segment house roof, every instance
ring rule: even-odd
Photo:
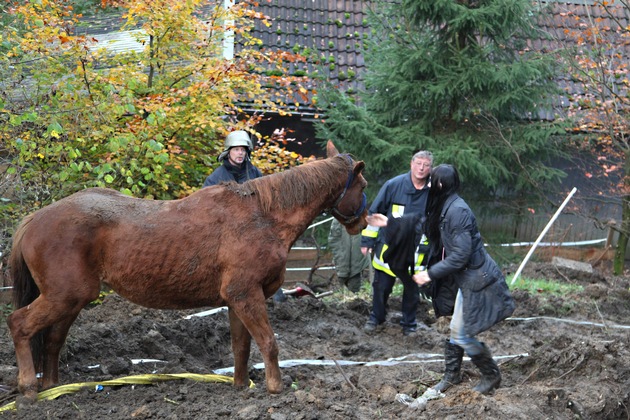
[[[311,80],[305,83],[310,92],[316,92],[318,83],[313,77],[323,76],[344,91],[357,91],[361,84],[358,76],[366,69],[361,50],[361,43],[368,29],[365,23],[366,11],[368,2],[359,0],[261,0],[256,10],[269,18],[271,25],[267,27],[261,20],[256,20],[253,35],[261,40],[263,47],[276,50],[280,49],[302,54],[307,58],[306,63],[286,63],[291,74],[311,76]],[[120,16],[110,16],[103,18],[87,18],[77,30],[78,34],[90,35],[100,42],[94,48],[105,46],[114,52],[120,52],[128,50],[140,50],[145,47],[135,39],[140,30],[119,31],[123,22]],[[297,98],[290,103],[300,102],[298,106],[288,107],[309,113],[316,111],[313,105]]]
[[[603,38],[610,43],[604,46],[604,54],[608,56],[607,64],[612,69],[617,67],[618,73],[610,79],[616,92],[622,96],[627,96],[629,87],[627,71],[630,60],[630,10],[625,6],[611,2],[606,9],[590,0],[572,1],[573,2],[551,1],[541,5],[549,8],[540,18],[539,25],[543,32],[547,33],[549,37],[529,40],[529,47],[533,50],[547,52],[575,49],[575,55],[577,59],[587,50],[597,46],[593,42],[593,27],[597,27]],[[582,83],[585,77],[574,69],[570,70],[558,77],[558,85],[566,93],[559,100],[559,106],[554,111],[563,114],[570,109],[578,111],[584,107],[585,101],[593,100],[594,85]],[[552,111],[542,118],[547,119],[555,119]]]
[[[259,10],[271,18],[271,26],[256,25],[255,35],[261,39],[266,46],[304,52],[305,48],[323,58],[319,65],[319,71],[323,70],[330,81],[341,90],[359,91],[362,86],[361,75],[366,71],[360,44],[369,31],[365,21],[370,1],[351,0],[261,0]],[[606,10],[591,0],[557,1],[539,2],[541,8],[547,8],[539,20],[539,26],[548,36],[529,40],[528,45],[531,50],[550,52],[579,46],[578,42],[589,36],[589,26],[597,25],[613,43],[607,53],[617,53],[616,59],[622,69],[630,63],[630,12],[626,6],[610,4]],[[582,83],[570,71],[558,78],[558,84],[565,93],[557,102],[557,110],[540,110],[538,117],[545,120],[554,120],[559,113],[563,114],[591,95]],[[615,89],[623,95],[627,94],[628,84],[626,75],[619,75],[616,80]],[[312,59],[306,66],[308,74],[313,74],[318,67]],[[311,88],[316,89],[315,82],[311,82]],[[590,46],[587,38],[584,47]]]
[[[361,49],[361,45],[369,30],[365,22],[370,1],[361,0],[260,0],[257,11],[269,17],[270,27],[257,20],[252,34],[261,40],[264,47],[298,52],[308,58],[307,62],[286,62],[290,73],[294,75],[323,76],[342,91],[359,91],[362,86],[361,76],[365,70],[365,64]],[[588,47],[589,23],[595,24],[615,40],[608,52],[618,52],[617,60],[623,65],[630,63],[630,35],[628,30],[615,32],[618,28],[628,28],[630,24],[630,12],[627,7],[608,5],[612,20],[604,9],[593,4],[592,0],[550,1],[540,3],[541,7],[549,7],[539,21],[540,28],[550,36],[529,40],[528,45],[531,50],[550,52],[563,48],[576,47],[582,33]],[[142,46],[133,39],[131,32],[115,32],[121,23],[120,18],[107,18],[85,27],[83,31],[108,44],[110,48],[118,51]],[[559,109],[566,109],[591,95],[580,82],[570,72],[558,79],[559,86],[567,93],[558,101],[559,108],[553,111],[541,111],[539,118],[553,120]],[[288,100],[288,110],[306,114],[318,112],[316,107],[302,98],[295,97]],[[627,75],[620,75],[616,80],[616,89],[623,94],[628,92]],[[314,78],[309,79],[304,82],[311,95],[316,94],[319,82]]]
[[[361,52],[362,42],[367,33],[368,28],[365,21],[368,2],[357,0],[262,0],[257,10],[270,18],[271,26],[266,26],[257,21],[254,33],[262,42],[264,46],[292,51],[301,54],[307,58],[307,63],[291,63],[290,74],[301,70],[313,79],[308,84],[309,89],[317,90],[317,82],[314,78],[323,76],[340,89],[346,91],[357,91],[361,85],[360,76],[365,69],[365,63]],[[314,110],[313,105],[303,103],[303,108]]]

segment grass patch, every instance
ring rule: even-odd
[[[543,279],[534,279],[521,277],[513,284],[511,284],[513,276],[512,275],[505,278],[511,290],[517,289],[526,291],[532,294],[546,294],[564,296],[583,291],[583,286],[575,284],[569,284],[562,282],[554,281]]]
[[[368,280],[364,280],[359,291],[355,293],[342,286],[337,286],[335,293],[329,296],[323,297],[323,301],[329,303],[341,303],[358,299],[364,300],[368,302],[372,302],[372,285]],[[403,285],[398,279],[393,288],[390,298],[395,297],[402,297],[403,289]]]
[[[538,303],[538,314],[556,316],[566,316],[572,314],[576,309],[576,305],[579,305],[578,301],[570,297],[584,290],[583,286],[544,279],[519,278],[514,285],[511,285],[512,275],[507,280],[509,286],[512,291],[517,290],[525,291],[531,296],[536,298]]]
[[[12,304],[0,304],[0,319],[6,319],[13,311],[13,309]]]
[[[510,290],[522,290],[528,292],[530,295],[544,298],[565,297],[583,291],[583,286],[576,284],[570,284],[563,282],[545,279],[520,277],[512,286],[511,282],[514,275],[511,275],[505,278]],[[335,294],[324,298],[324,302],[343,302],[359,298],[369,302],[372,300],[372,289],[369,281],[364,281],[359,292],[353,293],[344,287],[340,287]],[[390,297],[401,297],[403,292],[403,285],[398,279],[394,286]]]

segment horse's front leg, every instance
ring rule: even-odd
[[[230,321],[231,329],[236,324],[239,331],[238,324],[242,324],[257,343],[263,358],[265,369],[267,391],[272,394],[279,394],[283,388],[278,360],[278,346],[269,322],[264,296],[261,289],[230,304]],[[249,339],[247,346],[247,357],[242,356],[245,354],[243,347],[246,340],[242,338],[245,333],[238,331],[236,341],[233,334],[232,340],[235,362],[235,385],[239,385],[248,380],[247,361],[249,354]],[[237,317],[241,322],[232,320]],[[234,347],[236,343],[240,348]]]
[[[234,358],[234,385],[238,388],[243,388],[249,385],[248,362],[251,349],[251,335],[233,309],[230,307],[228,312],[230,325],[231,341]]]
[[[81,309],[79,306],[72,310],[68,309],[64,311],[65,317],[48,329],[44,336],[44,341],[45,345],[43,363],[43,375],[42,388],[47,389],[56,385],[59,383],[59,359],[61,350],[65,342],[68,333],[71,326],[77,317]]]

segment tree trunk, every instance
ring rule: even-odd
[[[622,217],[621,228],[619,232],[619,237],[617,242],[613,266],[613,274],[618,275],[622,275],[624,270],[626,251],[629,238],[630,228],[630,196],[624,195],[622,199]]]
[[[625,148],[624,153],[624,174],[622,194],[622,216],[621,223],[613,264],[613,274],[618,275],[622,275],[624,270],[626,251],[630,234],[630,159],[630,148]]]

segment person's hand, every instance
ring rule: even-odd
[[[419,286],[423,286],[431,282],[431,280],[428,274],[428,271],[425,270],[413,275],[412,277],[413,281],[419,285]]]
[[[369,254],[367,253],[371,253],[372,250],[370,248],[366,247],[362,247],[360,248],[363,255],[366,256]]]
[[[374,213],[374,214],[367,216],[367,221],[369,225],[377,227],[383,227],[387,226],[388,219],[385,215],[377,213]]]

